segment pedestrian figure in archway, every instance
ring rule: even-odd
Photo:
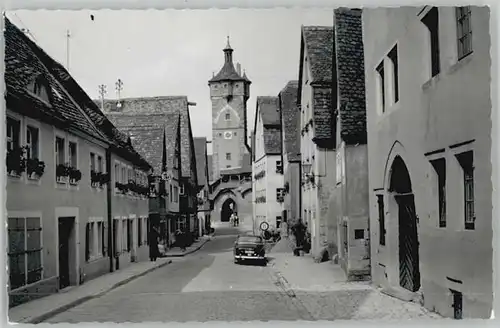
[[[235,226],[239,226],[239,218],[237,212],[235,212],[234,215],[233,220],[234,218],[234,224]]]

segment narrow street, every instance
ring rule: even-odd
[[[172,263],[120,287],[101,297],[93,299],[44,321],[50,323],[107,322],[212,321],[291,320],[382,319],[393,319],[439,318],[439,316],[424,310],[421,306],[414,303],[404,302],[376,291],[366,282],[355,283],[343,281],[340,269],[330,263],[312,264],[307,265],[308,257],[296,257],[287,253],[271,253],[267,256],[270,262],[267,266],[248,264],[233,264],[232,249],[237,234],[248,232],[248,227],[235,228],[225,225],[217,227],[216,236],[197,252],[182,258],[174,258]],[[280,281],[280,273],[289,283],[288,289]],[[315,274],[311,276],[310,271],[314,270]]]
[[[276,286],[270,267],[247,264],[238,265],[233,263],[232,247],[239,230],[229,227],[217,228],[217,236],[199,251],[183,258],[174,259],[173,263],[150,273],[110,292],[102,297],[91,300],[45,321],[50,323],[69,322],[99,322],[196,321],[221,320],[225,321],[246,320],[287,320],[308,319],[307,313],[297,309],[294,301]]]

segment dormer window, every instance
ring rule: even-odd
[[[48,104],[50,104],[50,89],[48,85],[48,81],[42,76],[40,75],[33,81],[32,81],[28,87],[29,92],[30,92],[35,96],[44,102]]]

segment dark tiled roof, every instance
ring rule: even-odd
[[[15,62],[20,63],[19,59],[30,49],[36,56],[38,60],[28,54],[29,64],[16,69],[14,77],[8,68],[5,75],[8,89],[7,98],[11,100],[16,98],[10,98],[13,94],[29,101],[22,106],[30,109],[25,115],[34,116],[45,113],[49,124],[53,124],[58,119],[68,122],[66,118],[61,115],[68,107],[61,110],[61,106],[69,106],[73,103],[65,96],[69,95],[77,105],[73,109],[78,108],[86,114],[84,122],[91,121],[93,129],[97,129],[106,142],[111,144],[112,149],[118,150],[119,155],[144,169],[149,170],[150,166],[127,142],[127,137],[118,131],[105,116],[95,105],[85,92],[61,64],[57,62],[30,40],[11,23],[6,18],[6,39],[13,41],[14,48],[6,46],[6,65],[10,65],[7,55],[14,51]],[[53,81],[47,74],[42,73],[52,84],[63,99],[56,95],[51,96],[56,97],[62,102],[51,108],[27,93],[23,81],[28,75],[23,78],[18,78],[33,67],[37,67],[32,74],[46,70],[51,74]],[[14,83],[9,90],[9,81]],[[62,87],[67,93],[61,92]],[[79,119],[81,123],[83,113]]]
[[[183,177],[189,177],[196,178],[196,163],[194,157],[194,151],[192,141],[192,136],[187,97],[183,96],[169,96],[165,97],[153,97],[131,98],[126,98],[119,101],[115,100],[104,100],[104,111],[108,117],[124,115],[131,116],[139,116],[156,115],[156,120],[162,120],[165,124],[168,120],[168,116],[172,114],[176,114],[180,115],[180,137],[181,147],[180,151],[181,155],[181,173]],[[166,139],[169,139],[169,131],[167,131]]]
[[[275,125],[280,125],[279,104],[279,98],[274,96],[258,96],[257,99],[257,110],[262,119],[264,126]]]
[[[110,119],[114,125],[118,127],[120,131],[131,138],[133,147],[152,165],[155,174],[161,174],[165,168],[163,162],[163,152],[161,151],[164,146],[164,139],[165,137],[166,166],[172,169],[175,152],[175,145],[179,114],[167,114],[165,122],[162,122],[166,115],[161,115],[159,120],[157,115],[110,115]]]
[[[366,121],[365,87],[363,42],[362,27],[362,11],[344,8],[339,8],[334,11],[335,15],[336,53],[336,71],[340,106],[339,110],[341,130],[340,133],[342,138],[346,144],[366,144],[367,140]]]
[[[213,82],[228,81],[245,81],[251,83],[249,79],[247,78],[245,73],[242,77],[237,71],[234,66],[232,59],[232,54],[233,50],[230,46],[228,41],[227,47],[223,50],[225,54],[225,63],[221,69],[213,78],[209,80],[209,83]]]
[[[333,119],[332,96],[332,88],[334,44],[334,34],[333,27],[321,26],[303,26],[302,31],[298,89],[297,104],[301,104],[301,96],[303,80],[303,73],[304,58],[307,57],[311,71],[310,84],[312,88],[313,97],[314,131],[315,135],[313,141],[322,147],[334,147],[333,140]]]
[[[72,100],[58,80],[53,76],[51,71],[44,65],[43,57],[50,57],[5,17],[5,28],[4,32],[5,42],[5,76],[7,98],[9,108],[31,117],[48,120],[49,125],[60,121],[66,128],[71,127],[100,140],[108,142],[107,138],[95,127],[90,119]],[[52,106],[47,105],[29,93],[27,89],[29,84],[40,76],[48,82],[49,99]],[[29,109],[16,106],[22,103],[29,104]],[[16,108],[11,108],[12,104]]]
[[[306,48],[307,54],[311,69],[311,79],[310,83],[331,83],[332,75],[333,41],[334,38],[333,27],[328,26],[303,26],[302,29],[303,37]]]
[[[314,120],[314,128],[315,138],[321,140],[329,139],[333,138],[333,108],[331,103],[332,97],[332,89],[327,87],[328,88],[323,88],[315,87],[313,90],[313,98]]]
[[[265,128],[264,131],[264,145],[266,155],[281,154],[281,130],[276,128]]]
[[[237,73],[233,63],[231,62],[226,62],[218,73],[213,78],[208,81],[211,82],[228,81],[241,81],[246,80]]]
[[[198,184],[199,186],[203,186],[208,183],[206,173],[207,175],[207,149],[206,145],[207,139],[204,137],[195,137],[194,140],[194,145],[196,157],[197,170]]]
[[[281,92],[279,96],[280,100],[280,112],[282,116],[282,128],[284,136],[284,145],[285,147],[284,152],[286,152],[289,161],[294,161],[299,159],[300,147],[300,112],[296,106],[298,87],[298,81],[294,80],[289,82]]]

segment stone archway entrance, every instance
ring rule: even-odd
[[[223,204],[221,210],[221,214],[220,219],[221,217],[221,222],[228,222],[230,221],[230,217],[232,213],[237,212],[237,209],[235,201],[231,198],[228,198]]]
[[[391,167],[390,186],[389,190],[395,198],[397,205],[399,244],[399,274],[400,286],[412,292],[417,292],[420,288],[419,249],[417,218],[415,207],[414,196],[412,190],[411,179],[406,165],[400,156],[396,156]]]

